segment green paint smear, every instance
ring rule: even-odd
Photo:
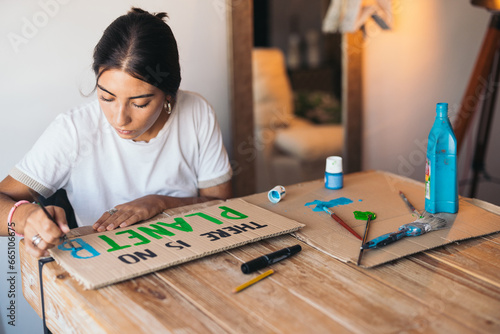
[[[373,220],[376,218],[376,214],[372,212],[368,211],[354,211],[353,213],[356,219],[361,220],[367,220],[369,215],[371,215],[371,220]]]
[[[309,202],[304,205],[310,207],[315,205],[315,207],[313,207],[313,211],[317,212],[321,212],[324,211],[324,207],[328,207],[328,208],[337,206],[350,204],[354,202],[350,199],[345,197],[342,197],[328,201],[326,201],[314,200],[313,202]]]

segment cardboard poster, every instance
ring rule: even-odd
[[[110,231],[79,236],[71,239],[73,243],[78,244],[81,248],[73,249],[65,243],[50,251],[53,258],[79,282],[87,289],[95,289],[142,275],[262,239],[293,232],[305,225],[250,204],[240,199],[236,199],[171,217],[162,214],[142,223]]]
[[[372,211],[378,216],[371,222],[368,234],[368,241],[387,233],[397,231],[400,226],[415,221],[418,217],[409,210],[399,194],[401,190],[420,213],[424,212],[425,202],[425,192],[423,183],[385,172],[371,171],[346,175],[344,179],[344,188],[336,190],[326,189],[322,180],[308,182],[286,187],[286,197],[277,204],[269,203],[266,192],[245,197],[246,201],[305,224],[304,228],[294,234],[300,240],[344,262],[357,263],[360,251],[361,241],[336,222],[324,210],[318,210],[318,204],[324,203],[347,224],[362,237],[367,223],[354,217],[354,211]],[[379,265],[413,254],[462,240],[482,236],[500,231],[500,221],[499,208],[491,205],[489,209],[483,209],[474,204],[473,200],[461,197],[459,201],[459,210],[457,214],[440,213],[435,215],[446,220],[447,224],[446,228],[415,237],[407,237],[382,248],[366,250],[359,266],[367,268]]]

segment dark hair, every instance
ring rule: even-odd
[[[181,80],[178,50],[176,41],[170,28],[163,18],[168,17],[166,13],[151,14],[141,9],[133,7],[127,14],[119,17],[107,27],[94,50],[93,59],[93,67],[96,77],[96,82],[104,71],[111,69],[117,69],[122,70],[135,77],[159,88],[166,94],[175,98]]]

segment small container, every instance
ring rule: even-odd
[[[325,179],[324,177],[325,187],[328,189],[341,189],[343,186],[343,176],[342,161],[342,157],[336,156],[331,156],[326,159]]]
[[[277,203],[282,199],[285,197],[286,193],[285,187],[280,185],[278,185],[276,186],[268,192],[268,196],[269,200],[273,203]]]

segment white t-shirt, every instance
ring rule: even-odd
[[[187,197],[198,196],[198,189],[211,187],[230,180],[232,172],[214,111],[205,99],[194,93],[179,90],[174,108],[168,120],[157,136],[148,142],[137,142],[120,138],[106,119],[97,100],[58,116],[41,136],[32,148],[10,173],[12,177],[33,189],[45,197],[49,197],[61,188],[65,189],[75,212],[78,225],[91,225],[107,210],[116,206],[150,194],[158,194],[179,197]]]

